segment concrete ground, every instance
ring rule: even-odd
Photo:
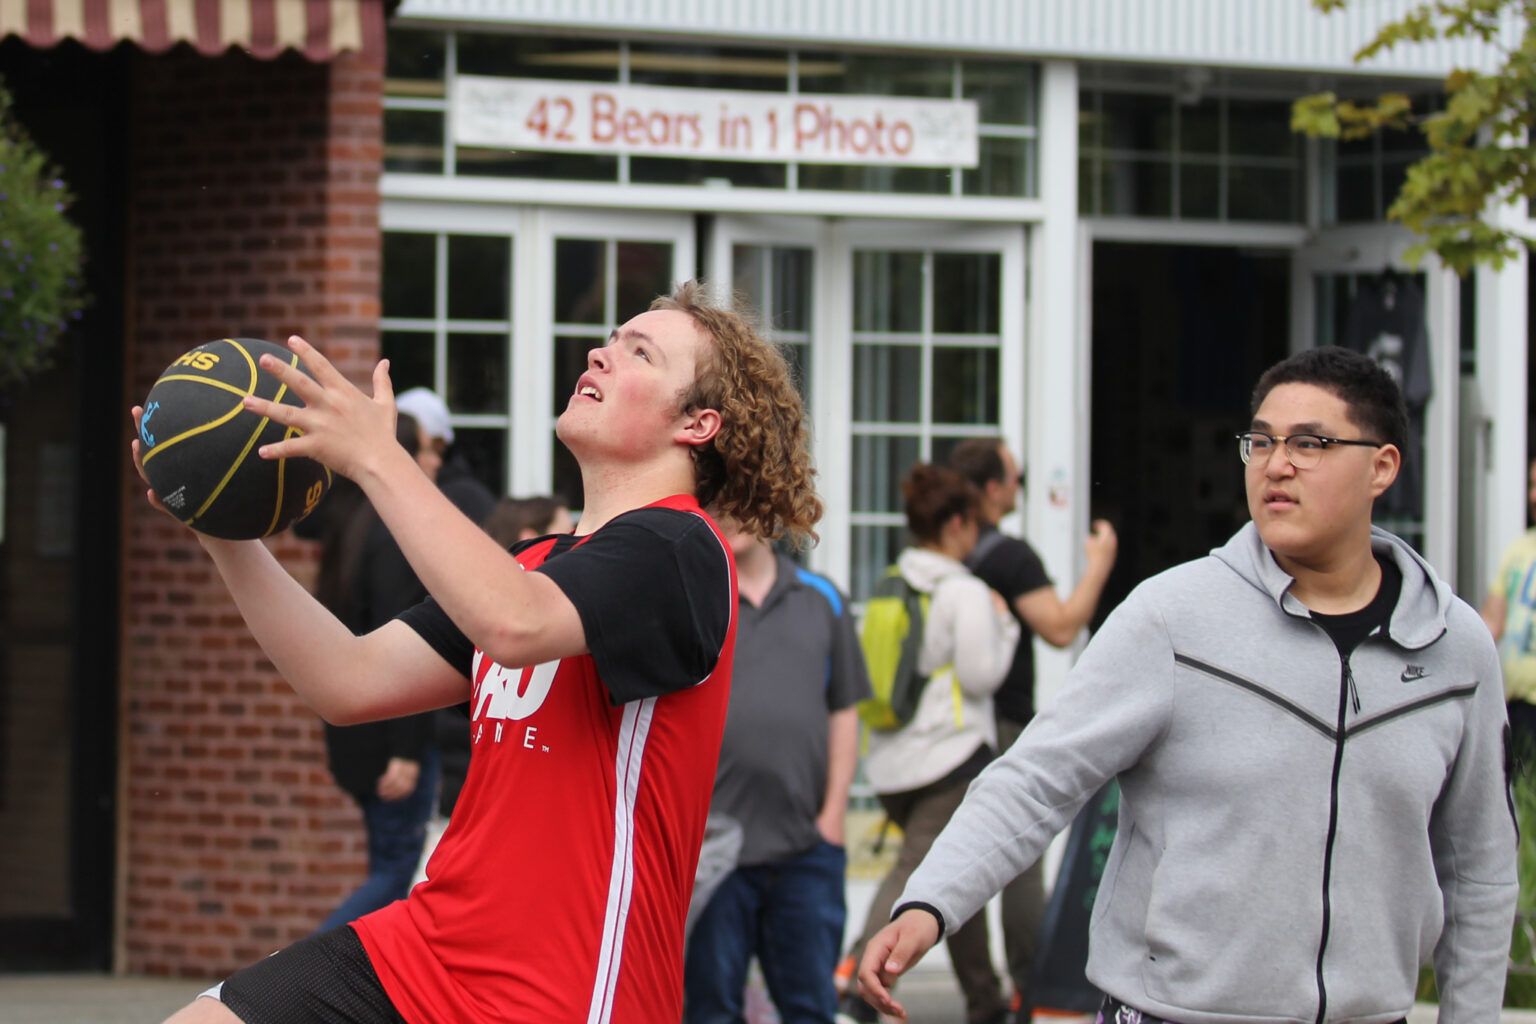
[[[97,974],[0,975],[0,1024],[157,1024],[208,986],[206,981],[111,976]],[[918,970],[902,983],[902,993],[912,1024],[964,1024],[958,991],[948,971]],[[1500,1024],[1536,1024],[1536,1011],[1505,1011]],[[1410,1024],[1434,1024],[1437,1015],[1433,1006],[1420,1006],[1409,1017]],[[1039,1015],[1035,1024],[1078,1024],[1088,1018]]]

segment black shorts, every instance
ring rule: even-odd
[[[306,938],[228,977],[219,989],[218,998],[246,1024],[406,1024],[386,994],[355,931],[349,926],[342,926]]]

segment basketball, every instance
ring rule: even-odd
[[[299,407],[304,403],[256,362],[266,352],[303,370],[297,356],[282,346],[256,339],[220,339],[197,346],[174,361],[157,380],[144,402],[139,435],[142,466],[155,494],[171,513],[194,530],[224,539],[254,539],[277,533],[312,512],[333,482],[329,469],[308,458],[262,459],[258,447],[283,440],[299,432],[242,408],[242,399],[248,394]]]

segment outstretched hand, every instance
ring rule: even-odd
[[[940,935],[937,920],[926,910],[912,909],[904,912],[872,938],[865,948],[858,973],[861,996],[879,1011],[898,1020],[907,1020],[905,1008],[892,997],[891,989],[896,979],[912,967],[937,942]]]
[[[300,433],[285,440],[261,446],[257,454],[266,459],[305,457],[315,459],[334,471],[355,480],[365,471],[371,456],[394,448],[396,411],[388,361],[383,359],[373,370],[373,397],[366,395],[302,338],[292,335],[287,343],[313,377],[270,355],[260,357],[260,366],[279,380],[304,403],[302,407],[284,404],[253,396],[243,398],[244,408]]]

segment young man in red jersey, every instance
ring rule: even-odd
[[[801,406],[782,359],[740,316],[707,305],[691,284],[615,330],[606,345],[593,350],[556,429],[581,464],[586,501],[577,533],[526,542],[506,552],[452,506],[393,441],[394,409],[386,363],[376,368],[370,399],[301,340],[289,341],[316,378],[264,363],[306,402],[301,410],[247,398],[247,407],[303,433],[262,449],[262,457],[309,456],[360,483],[432,597],[365,637],[355,637],[311,599],[259,542],[231,542],[200,536],[252,631],[279,671],[327,720],[347,724],[470,701],[473,751],[465,787],[423,883],[404,901],[296,944],[232,976],[169,1019],[174,1024],[581,1022],[677,1020],[681,1014],[683,927],[726,712],[734,637],[735,577],[729,550],[702,506],[708,505],[766,535],[808,534],[820,511],[804,441]]]

